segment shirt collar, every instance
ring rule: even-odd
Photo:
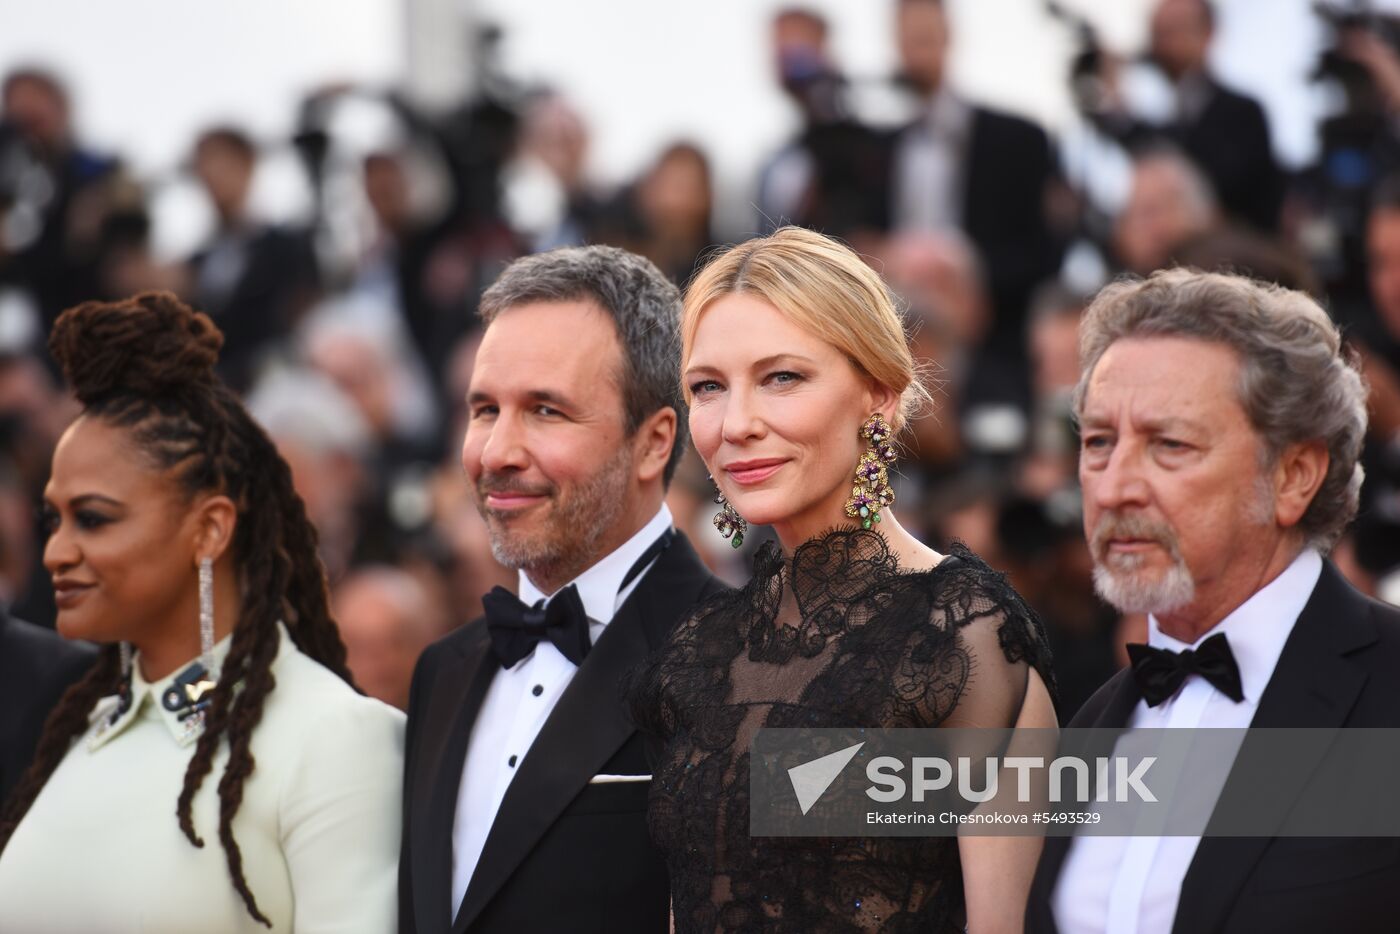
[[[1177,652],[1198,648],[1204,640],[1217,633],[1225,633],[1240,672],[1245,702],[1257,704],[1273,673],[1286,641],[1315,587],[1322,571],[1322,558],[1316,550],[1308,548],[1302,551],[1286,569],[1193,643],[1184,643],[1162,632],[1155,617],[1149,615],[1148,645]]]
[[[656,515],[621,546],[591,566],[571,582],[577,589],[587,615],[591,620],[605,625],[610,622],[616,611],[631,590],[621,591],[622,581],[632,566],[642,555],[673,523],[672,515],[664,502]],[[531,583],[522,570],[519,574],[519,597],[525,604],[532,605],[548,597]],[[631,582],[634,587],[641,574]]]
[[[157,682],[149,682],[140,675],[139,653],[133,656],[131,679],[131,705],[120,713],[120,695],[100,698],[89,717],[94,729],[88,741],[90,750],[96,750],[127,729],[130,724],[143,717],[157,718],[163,721],[178,746],[190,745],[202,732],[202,718],[180,718],[181,711],[169,711],[162,702],[163,695],[188,671],[201,661],[198,656]],[[215,644],[213,651],[213,669],[217,676],[230,649],[232,633]],[[279,655],[290,636],[283,623],[278,622]]]
[[[923,126],[931,135],[952,140],[960,140],[965,136],[971,117],[971,110],[959,97],[946,87],[939,89],[925,107],[922,116]]]

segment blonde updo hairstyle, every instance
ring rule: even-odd
[[[682,371],[689,362],[701,316],[715,301],[729,294],[746,294],[765,300],[795,324],[839,350],[861,374],[894,392],[900,399],[890,425],[897,434],[931,399],[915,364],[895,301],[881,277],[848,247],[831,238],[803,228],[785,226],[769,236],[752,239],[715,256],[691,281],[685,293],[682,322]]]

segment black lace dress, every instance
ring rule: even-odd
[[[925,571],[902,571],[882,536],[872,531],[836,529],[799,546],[790,564],[773,543],[759,550],[751,583],[703,603],[633,678],[627,693],[635,719],[662,747],[648,802],[651,836],[668,856],[677,934],[721,932],[790,932],[794,934],[963,931],[966,917],[956,838],[770,838],[749,836],[748,748],[760,727],[1011,727],[1018,719],[1032,665],[1054,690],[1045,635],[1039,620],[1000,575],[960,545],[943,564]]]

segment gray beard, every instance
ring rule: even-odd
[[[484,504],[484,498],[477,495],[478,508],[487,524],[492,554],[500,564],[514,570],[524,570],[533,578],[570,580],[604,556],[596,553],[600,541],[624,512],[631,451],[624,445],[616,456],[565,499],[555,494],[551,501],[548,528],[543,534],[513,535]]]
[[[1155,580],[1143,579],[1140,568],[1141,560],[1134,556],[1131,563],[1140,566],[1136,569],[1121,559],[1113,559],[1121,567],[1111,567],[1106,563],[1096,563],[1093,572],[1094,587],[1100,597],[1123,613],[1149,613],[1160,615],[1188,605],[1195,597],[1194,580],[1180,555],[1173,554],[1173,563],[1162,576]]]

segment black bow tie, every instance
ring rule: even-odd
[[[1134,677],[1149,707],[1154,707],[1173,696],[1190,674],[1198,674],[1235,702],[1241,701],[1244,695],[1238,666],[1225,634],[1217,633],[1204,641],[1197,650],[1187,649],[1179,653],[1142,644],[1128,644],[1127,649]]]
[[[530,654],[542,639],[548,639],[573,665],[580,666],[591,647],[588,618],[576,587],[571,584],[558,592],[546,603],[542,601],[531,607],[503,587],[497,586],[482,598],[493,650],[504,668],[509,668]]]
[[[505,588],[498,586],[483,597],[483,605],[493,649],[503,667],[509,668],[532,652],[541,640],[547,638],[576,666],[580,665],[591,648],[590,623],[575,584],[569,584],[546,602],[542,600],[530,607]],[[624,576],[618,589],[619,594],[645,571],[670,545],[677,536],[673,528],[667,528],[642,554]]]

